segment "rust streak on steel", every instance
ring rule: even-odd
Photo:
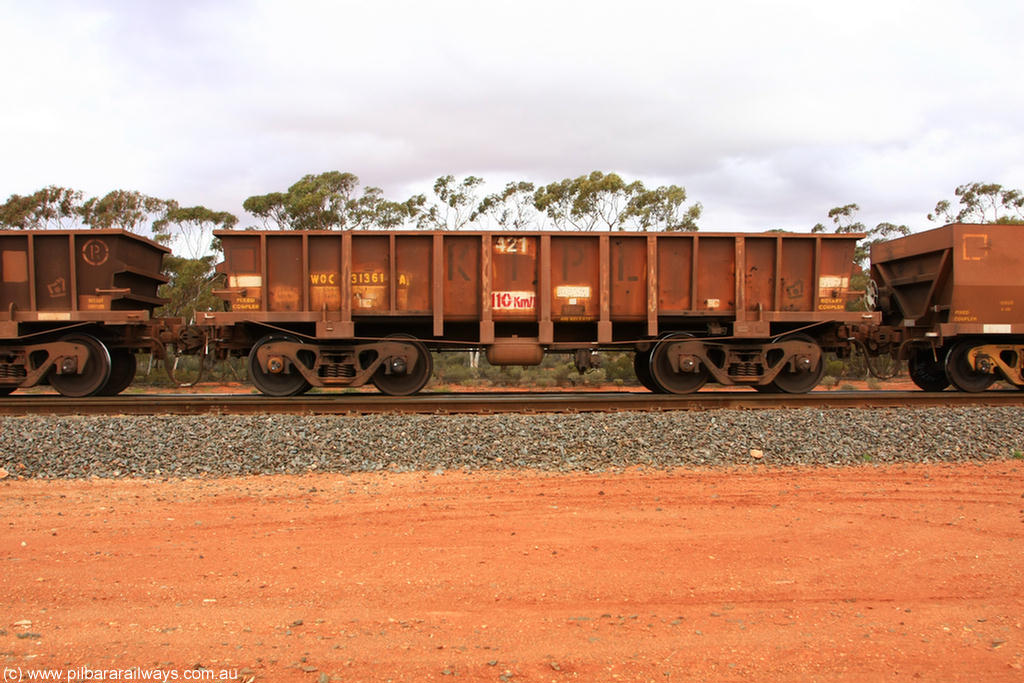
[[[631,392],[539,393],[425,393],[407,397],[392,397],[374,393],[323,394],[279,399],[255,395],[136,395],[74,399],[52,395],[19,395],[0,399],[0,415],[93,415],[116,414],[146,415],[247,414],[314,414],[349,415],[391,413],[434,414],[560,413],[634,411],[699,411],[729,409],[751,410],[788,408],[867,409],[908,407],[1024,406],[1024,392],[996,390],[978,393],[946,392],[818,392],[794,395],[754,394],[746,391],[701,393],[670,396]]]

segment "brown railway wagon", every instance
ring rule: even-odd
[[[574,353],[579,368],[589,367],[594,351],[605,349],[635,350],[637,375],[651,390],[678,393],[696,390],[709,379],[725,384],[749,384],[766,390],[807,391],[817,383],[823,367],[821,350],[845,347],[846,339],[835,335],[840,325],[877,321],[874,314],[846,311],[855,242],[862,236],[777,233],[688,233],[294,232],[219,231],[226,259],[218,267],[226,286],[218,292],[229,310],[201,314],[195,322],[205,327],[221,354],[249,355],[250,376],[262,392],[277,395],[297,394],[315,385],[356,386],[370,381],[387,393],[401,394],[417,392],[431,376],[430,350],[485,349],[492,364],[537,365],[546,352]]]
[[[912,379],[924,390],[939,391],[952,384],[962,391],[982,391],[999,378],[1024,388],[1024,258],[1020,249],[1024,241],[1024,225],[973,224],[952,224],[872,246],[872,277],[878,287],[878,307],[884,314],[884,322],[898,330],[904,341]]]
[[[135,351],[151,349],[155,337],[152,311],[164,301],[157,296],[157,287],[168,279],[160,273],[164,254],[171,250],[147,239],[119,230],[87,230],[79,231],[0,231],[0,396],[19,388],[48,382],[64,395],[117,394],[131,383],[135,373]]]

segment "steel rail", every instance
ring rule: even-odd
[[[732,391],[701,392],[684,395],[664,395],[631,392],[533,393],[424,393],[407,397],[394,397],[373,393],[317,394],[281,399],[249,394],[178,394],[130,395],[73,399],[50,394],[8,396],[0,399],[0,415],[13,416],[42,415],[154,415],[255,414],[350,415],[393,413],[433,414],[551,413],[744,409],[816,408],[827,409],[853,408],[868,409],[904,407],[1024,406],[1024,391],[991,390],[979,393],[945,392],[930,393],[917,391],[845,392],[833,391],[791,395]]]

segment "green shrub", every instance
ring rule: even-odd
[[[844,375],[846,369],[845,364],[842,360],[834,359],[826,361],[825,366],[825,375],[834,378],[840,377]]]

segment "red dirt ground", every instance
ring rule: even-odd
[[[565,475],[530,473],[393,473],[173,481],[0,481],[0,662],[6,671],[159,668],[181,680],[200,669],[260,681],[683,681],[1024,681],[1024,463],[1005,461],[984,464],[797,469],[674,470]]]

